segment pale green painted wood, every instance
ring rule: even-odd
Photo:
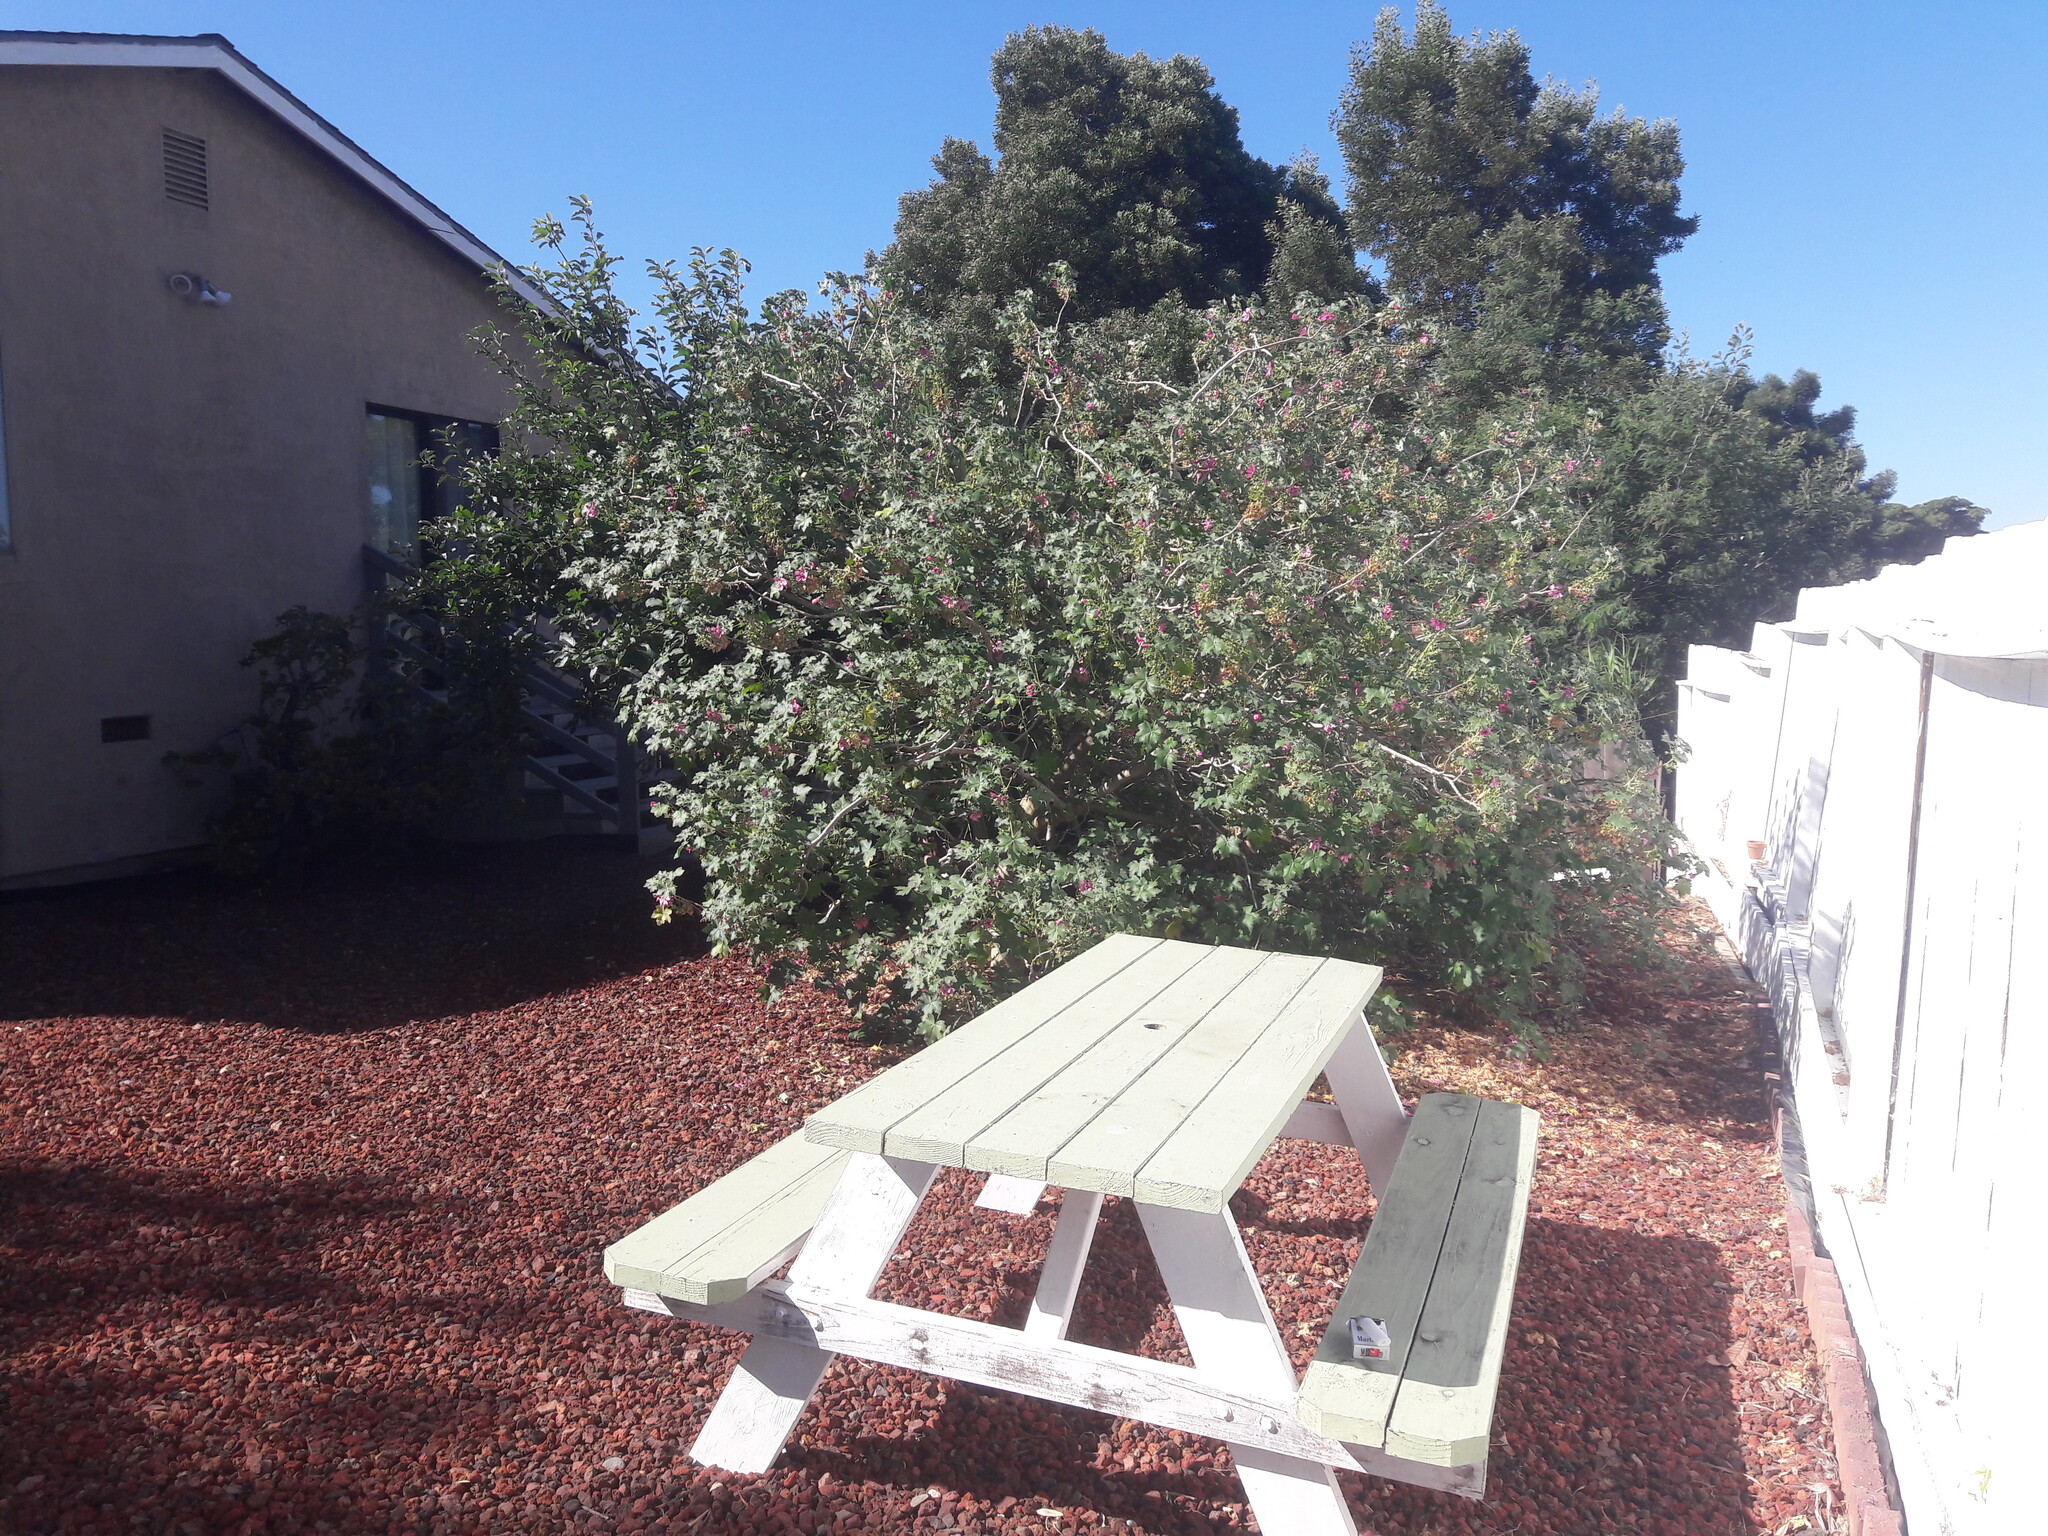
[[[1266,1149],[1353,1026],[1364,1028],[1359,1016],[1384,974],[1379,967],[1335,959],[1323,961],[1309,981],[1288,999],[1221,1084],[1208,1094],[1138,1170],[1134,1194],[1142,1202],[1195,1211],[1219,1211]]]
[[[1539,1115],[1523,1106],[1481,1100],[1479,1119],[1428,1299],[1388,1425],[1385,1449],[1391,1454],[1440,1466],[1467,1465],[1486,1457],[1533,1172]]]
[[[1392,1175],[1379,1201],[1357,1261],[1297,1396],[1297,1417],[1313,1431],[1346,1442],[1380,1449],[1436,1272],[1483,1101],[1464,1095],[1430,1094],[1419,1100]],[[1359,1314],[1381,1319],[1391,1336],[1387,1356],[1381,1360],[1353,1361],[1348,1321]]]
[[[791,1256],[810,1233],[847,1160],[847,1152],[808,1142],[800,1131],[784,1139],[605,1249],[604,1272],[615,1284],[706,1305],[737,1299]]]
[[[1162,941],[1115,934],[979,1016],[970,1024],[946,1036],[811,1116],[803,1130],[807,1139],[823,1145],[870,1153],[883,1153],[888,1132],[907,1115],[1009,1049],[1156,948]]]
[[[1076,1057],[1038,1089],[970,1138],[965,1151],[969,1168],[1045,1180],[1054,1155],[1157,1062],[1175,1051],[1184,1038],[1240,987],[1259,991],[1258,974],[1274,957],[1255,951],[1225,947],[1214,951]]]
[[[1275,1017],[1325,963],[1310,957],[1275,954],[1256,973],[1258,988],[1238,987],[1179,1040],[1171,1054],[1157,1062],[1051,1157],[1046,1181],[1055,1185],[1129,1197],[1136,1192],[1137,1171],[1232,1071]]]
[[[890,1156],[962,1166],[982,1166],[970,1161],[968,1148],[978,1132],[995,1122],[1095,1044],[1141,1014],[1188,972],[1220,962],[1226,953],[1208,946],[1163,941],[991,1058],[938,1091],[897,1121],[884,1138],[884,1151]],[[961,1034],[978,1033],[978,1020],[963,1027]]]

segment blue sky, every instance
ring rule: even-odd
[[[1282,161],[1306,146],[1340,173],[1328,125],[1354,42],[1369,35],[1377,5],[1181,0],[1072,4],[758,0],[746,5],[586,0],[581,5],[360,0],[0,0],[0,27],[226,35],[259,65],[504,254],[523,261],[534,216],[590,194],[616,249],[630,256],[683,256],[692,245],[732,246],[753,261],[758,291],[809,284],[887,242],[898,194],[929,179],[929,158],[947,133],[986,141],[992,110],[986,60],[1007,32],[1035,22],[1099,27],[1118,50],[1194,54],[1208,63],[1254,154]],[[1994,509],[1993,526],[2048,516],[2040,458],[2048,409],[2048,95],[2039,82],[2048,36],[2045,0],[1976,0],[1951,8],[1892,0],[1462,0],[1450,9],[1459,30],[1518,28],[1541,76],[1599,84],[1604,104],[1679,122],[1686,152],[1685,207],[1703,218],[1700,233],[1662,269],[1672,316],[1699,352],[1715,352],[1738,322],[1753,328],[1757,370],[1815,369],[1825,381],[1823,404],[1854,403],[1872,465],[1899,470],[1905,500],[1960,493]]]

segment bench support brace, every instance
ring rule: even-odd
[[[1097,1227],[1103,1196],[1091,1191],[1068,1190],[1063,1193],[1060,1213],[1023,1330],[1030,1339],[1065,1340],[1083,1271]]]
[[[1137,1208],[1199,1376],[1219,1386],[1289,1405],[1297,1386],[1294,1371],[1234,1221],[1229,1212],[1203,1213],[1139,1203]],[[1357,1536],[1356,1528],[1328,1463],[1297,1457],[1225,1436],[1261,1530],[1299,1536]]]
[[[864,1298],[884,1268],[932,1182],[937,1165],[866,1154],[854,1154],[792,1269],[791,1282],[833,1294]],[[817,1387],[834,1353],[805,1343],[756,1334],[733,1373],[689,1453],[699,1463],[736,1472],[765,1472],[771,1467]]]

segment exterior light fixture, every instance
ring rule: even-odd
[[[232,295],[216,287],[212,282],[195,272],[182,271],[170,275],[167,283],[174,294],[189,301],[221,307],[229,305]]]

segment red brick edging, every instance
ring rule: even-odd
[[[1861,1352],[1847,1310],[1835,1263],[1815,1253],[1812,1233],[1797,1201],[1787,1200],[1786,1212],[1787,1235],[1797,1293],[1807,1312],[1821,1362],[1824,1389],[1832,1423],[1848,1536],[1904,1536],[1903,1518],[1892,1499],[1879,1448],[1874,1408]]]

